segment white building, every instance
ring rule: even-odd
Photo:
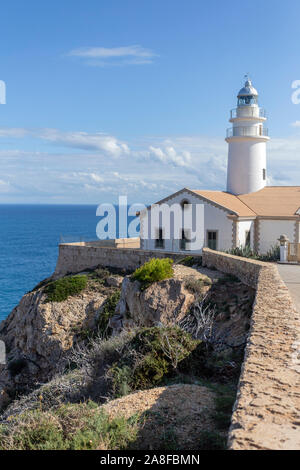
[[[291,242],[300,243],[300,187],[282,187],[266,186],[266,145],[269,139],[267,130],[264,126],[266,119],[265,111],[258,104],[258,94],[249,78],[238,94],[237,108],[231,111],[230,120],[232,127],[227,130],[228,154],[227,191],[194,190],[185,188],[167,197],[140,213],[141,249],[162,250],[174,252],[189,251],[201,252],[204,246],[219,250],[226,250],[236,247],[249,245],[252,249],[260,253],[264,253],[277,244],[280,234],[286,234]]]

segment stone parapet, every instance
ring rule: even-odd
[[[116,247],[108,245],[103,246],[100,242],[91,242],[87,243],[81,242],[76,243],[59,244],[59,254],[54,276],[60,276],[71,273],[75,273],[100,266],[109,266],[115,268],[129,270],[134,270],[153,257],[162,258],[169,257],[176,261],[185,257],[184,253],[179,254],[163,251],[142,250],[138,248],[130,248]]]
[[[229,448],[234,450],[263,449],[283,450],[292,449],[300,449],[300,316],[291,299],[288,289],[280,277],[276,265],[242,258],[210,250],[203,249],[203,262],[208,266],[236,276],[243,282],[256,288],[256,295],[251,322],[238,389],[237,398],[234,406],[229,436]]]

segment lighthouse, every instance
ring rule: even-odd
[[[229,143],[228,154],[227,183],[227,192],[237,195],[252,193],[260,190],[266,186],[266,144],[269,139],[268,134],[268,129],[264,127],[266,116],[265,110],[258,105],[258,92],[253,86],[251,80],[247,77],[244,87],[239,91],[238,95],[237,108],[231,110],[230,120],[232,127],[227,130],[227,136],[225,140]]]

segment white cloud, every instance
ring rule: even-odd
[[[163,148],[151,146],[149,148],[150,154],[150,158],[155,159],[165,164],[171,164],[177,166],[186,167],[190,165],[191,161],[191,154],[187,151],[183,151],[179,153],[175,150],[174,146],[168,144]]]
[[[119,195],[128,195],[129,201],[150,203],[161,199],[165,196],[182,188],[224,190],[226,186],[227,146],[223,138],[212,138],[205,136],[183,136],[168,138],[147,138],[124,143],[115,137],[99,133],[73,132],[65,132],[54,129],[31,130],[21,129],[7,129],[6,135],[19,138],[28,135],[32,138],[55,145],[75,149],[66,151],[60,148],[56,153],[51,151],[52,145],[45,152],[12,150],[10,141],[10,147],[7,151],[2,147],[0,152],[1,172],[1,181],[0,185],[1,201],[48,202],[55,201],[61,202],[84,203],[117,202]],[[300,185],[300,137],[294,136],[290,138],[280,139],[273,138],[268,145],[268,183],[275,185]],[[38,143],[34,142],[32,146],[36,149]],[[4,134],[0,128],[0,136]]]
[[[37,137],[42,139],[74,148],[86,150],[98,150],[103,151],[114,156],[119,156],[122,154],[128,154],[129,150],[128,145],[119,141],[114,137],[100,133],[92,134],[84,132],[62,132],[55,129],[46,129],[37,133]]]
[[[72,50],[66,55],[83,59],[85,64],[98,66],[115,65],[130,65],[151,64],[157,55],[152,50],[144,48],[139,45],[133,45],[129,46],[124,46],[111,48],[99,47],[84,47]]]
[[[118,156],[129,153],[129,149],[127,144],[120,141],[114,137],[103,133],[97,133],[91,134],[84,132],[65,132],[55,129],[36,129],[16,128],[10,129],[0,128],[0,137],[7,137],[16,138],[31,137],[36,138],[57,144],[82,150],[89,150],[102,151],[113,156]]]
[[[18,138],[22,138],[30,134],[30,130],[23,128],[0,128],[0,137],[7,137]]]
[[[296,121],[290,124],[292,125],[290,126],[298,128],[300,127],[300,121]]]

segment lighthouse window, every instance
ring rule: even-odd
[[[257,104],[258,100],[256,96],[250,95],[248,96],[243,96],[238,99],[238,105],[248,105]]]
[[[263,180],[266,180],[266,169],[263,169]]]

